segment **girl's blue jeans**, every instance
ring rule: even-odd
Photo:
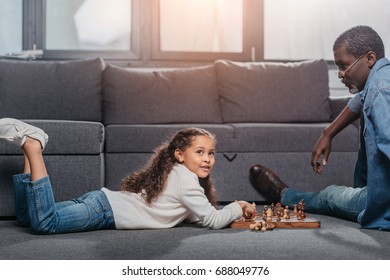
[[[36,181],[30,181],[30,174],[19,174],[13,176],[15,210],[17,219],[22,224],[30,227],[33,233],[38,234],[50,234],[63,233],[115,228],[115,224],[112,209],[104,192],[100,190],[89,192],[76,199],[55,203],[53,192],[49,176],[40,179]]]

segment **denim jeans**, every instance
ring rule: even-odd
[[[115,224],[112,209],[104,192],[100,190],[89,192],[76,199],[55,203],[54,197],[49,176],[40,179],[36,181],[30,181],[30,174],[19,174],[13,176],[15,210],[18,221],[25,226],[29,225],[33,233],[40,234],[48,234],[63,233],[115,228]]]
[[[367,162],[365,145],[362,130],[364,126],[363,118],[361,118],[360,137],[360,144],[354,172],[354,183],[353,187],[334,185],[329,186],[323,190],[316,192],[305,192],[299,191],[289,188],[284,191],[281,201],[282,204],[291,207],[302,199],[305,201],[305,211],[313,213],[328,215],[350,220],[358,222],[358,215],[365,209],[367,196],[367,191],[366,187],[367,183]]]
[[[366,187],[358,188],[334,185],[331,185],[318,192],[306,192],[300,191],[290,188],[285,189],[281,199],[282,205],[287,205],[291,208],[294,204],[298,204],[301,199],[303,199],[305,204],[305,211],[313,213],[333,216],[358,222],[358,216],[365,208],[367,192]]]

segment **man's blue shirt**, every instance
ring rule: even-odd
[[[364,120],[363,135],[365,143],[367,160],[367,198],[365,210],[359,214],[358,221],[365,228],[374,228],[390,230],[390,60],[383,58],[376,62],[369,75],[364,88],[353,100],[348,106],[352,106],[353,110],[358,110],[359,106],[356,101],[360,98],[360,103],[363,107],[362,116]]]

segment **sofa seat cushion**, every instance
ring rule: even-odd
[[[296,63],[275,63],[267,62],[263,63],[237,62],[221,60],[215,62],[223,122],[280,122],[328,122],[331,118],[331,111],[329,98],[328,73],[328,67],[324,60],[307,61]]]
[[[49,135],[49,141],[44,151],[44,155],[98,155],[103,152],[104,144],[104,128],[102,123],[96,122],[74,121],[40,120],[24,120],[28,123],[41,128]],[[13,155],[22,154],[22,150],[20,148],[5,141],[0,141],[0,155]]]
[[[324,128],[329,127],[329,123],[286,124],[274,123],[234,123],[230,125],[234,128],[235,142],[234,148],[236,152],[266,152],[270,153],[273,152],[277,153],[290,152],[311,152],[316,142],[320,136]],[[332,148],[332,152],[356,152],[358,148],[358,142],[359,136],[358,128],[353,125],[349,125],[334,138]]]
[[[330,156],[328,165],[323,170],[323,175],[321,176],[313,172],[310,162],[311,160],[311,150],[304,152],[265,152],[237,153],[237,156],[231,161],[227,160],[224,155],[217,155],[215,167],[212,172],[212,177],[217,189],[217,193],[219,201],[231,202],[237,199],[251,201],[266,201],[266,199],[254,188],[249,179],[249,168],[254,164],[261,164],[270,168],[290,187],[305,191],[319,191],[332,184],[349,186],[353,186],[353,172],[356,160],[356,152],[332,152]]]
[[[232,123],[219,125],[211,124],[203,124],[193,125],[205,129],[215,134],[217,138],[216,152],[221,153],[233,153],[231,156],[238,152],[249,153],[254,152],[258,153],[265,152],[311,152],[323,129],[327,127],[330,123],[287,124],[273,123]],[[173,134],[178,130],[192,126],[191,124],[173,124],[169,125],[109,125],[105,127],[106,133],[106,143],[105,149],[107,153],[151,153],[164,141],[168,141]],[[338,134],[333,141],[332,151],[337,152],[356,152],[358,148],[358,129],[355,125],[350,125]]]
[[[26,61],[0,60],[0,117],[8,117],[20,119],[45,119],[68,120],[102,121],[102,72],[104,65],[101,59],[98,58],[94,59],[89,59],[63,62],[43,61]]]
[[[230,151],[230,147],[234,146],[234,129],[229,125],[205,124],[200,124],[196,125],[192,124],[165,124],[160,125],[110,125],[106,126],[106,153],[151,153],[165,141],[169,141],[173,134],[180,129],[191,127],[200,127],[205,129],[216,135],[217,141],[216,149],[218,152],[225,151]]]
[[[159,124],[182,123],[222,123],[218,97],[215,73],[213,66],[196,67],[192,68],[159,71],[121,68],[113,65],[108,65],[105,70],[103,75],[104,85],[104,120],[105,124]]]

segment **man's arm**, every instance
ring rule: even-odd
[[[326,165],[328,160],[329,155],[331,151],[331,143],[334,137],[342,130],[350,124],[357,120],[361,116],[353,111],[347,105],[343,110],[329,126],[323,130],[322,134],[315,145],[312,154],[311,164],[313,168],[314,172],[319,173],[317,174],[322,174],[322,170],[320,160],[322,154],[322,165]]]

